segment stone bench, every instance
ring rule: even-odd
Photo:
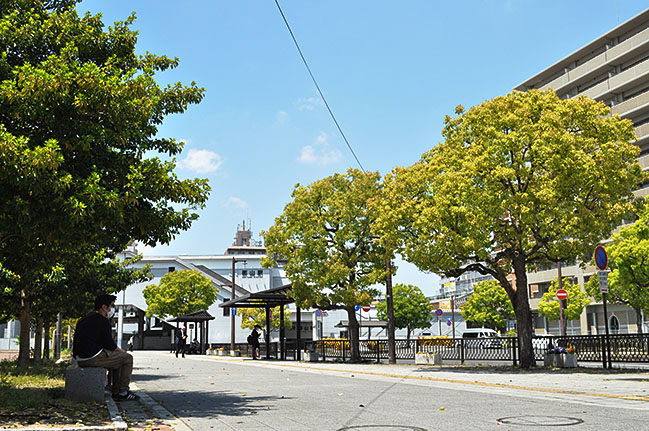
[[[69,400],[80,402],[93,402],[104,403],[104,393],[106,377],[106,369],[95,367],[80,367],[76,365],[72,365],[66,368],[65,381],[65,398]]]

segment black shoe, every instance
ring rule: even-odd
[[[113,399],[117,401],[134,401],[139,399],[141,397],[129,391],[124,395],[118,394],[113,394]]]

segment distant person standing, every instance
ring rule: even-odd
[[[261,328],[259,325],[255,325],[253,330],[247,339],[248,343],[252,346],[252,359],[255,360],[259,359],[259,351],[260,345],[259,338],[261,334]]]
[[[129,387],[133,366],[133,356],[118,347],[112,337],[110,319],[114,314],[116,296],[104,294],[97,297],[94,304],[94,311],[81,319],[76,326],[73,344],[73,355],[81,367],[95,367],[106,368],[111,371],[112,379],[111,385],[113,398],[120,401],[127,401],[136,400],[140,397],[129,391]]]
[[[176,348],[176,358],[178,358],[178,354],[180,353],[182,354],[182,358],[185,358],[185,352],[187,340],[187,337],[186,330],[183,326],[178,334],[178,340]]]

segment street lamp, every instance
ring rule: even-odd
[[[231,306],[230,310],[231,324],[231,355],[234,355],[235,347],[235,315]],[[235,298],[235,263],[240,262],[246,263],[246,259],[236,259],[234,256],[232,259],[232,276],[231,295],[231,299],[234,300]]]

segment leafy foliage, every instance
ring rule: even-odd
[[[634,224],[622,227],[613,237],[613,242],[605,246],[609,257],[609,271],[608,278],[609,292],[606,297],[608,301],[625,304],[635,310],[639,322],[642,310],[649,313],[649,207],[645,207],[641,212],[639,218]],[[597,274],[591,277],[586,285],[587,292],[598,301],[603,300],[599,288],[599,280]],[[642,326],[638,324],[638,332],[642,332]]]
[[[90,257],[103,252],[110,260],[134,239],[149,245],[169,242],[177,234],[189,228],[206,201],[210,189],[205,179],[180,180],[174,173],[176,155],[182,151],[183,144],[173,139],[158,136],[158,129],[167,115],[185,112],[188,106],[201,101],[204,91],[193,83],[188,86],[177,84],[161,87],[155,81],[156,74],[177,67],[179,60],[148,53],[140,57],[134,53],[138,33],[131,29],[134,16],[105,29],[100,15],[78,15],[73,0],[11,0],[0,2],[0,144],[0,165],[11,167],[0,173],[0,197],[3,203],[0,215],[0,262],[4,270],[15,275],[17,283],[3,292],[0,302],[18,309],[23,329],[27,332],[32,303],[40,299],[39,280],[56,268],[68,266],[65,257],[74,252],[86,251]],[[21,362],[25,364],[28,345],[21,347]]]
[[[485,102],[465,112],[461,106],[456,109],[456,118],[446,117],[443,133],[444,141],[423,155],[419,162],[408,168],[395,168],[386,181],[384,197],[379,204],[377,229],[399,247],[404,258],[421,269],[456,276],[470,270],[492,275],[506,291],[514,307],[521,346],[521,363],[523,367],[533,366],[532,323],[527,287],[526,271],[535,269],[539,265],[560,260],[572,260],[589,252],[633,211],[635,198],[631,192],[644,178],[636,161],[639,150],[632,143],[634,136],[632,122],[609,115],[609,107],[582,96],[561,101],[552,90],[532,90],[525,93],[514,92]],[[506,276],[514,272],[517,284],[511,285]]]
[[[579,319],[585,307],[592,303],[587,292],[582,290],[579,284],[573,284],[568,278],[564,278],[562,284],[563,289],[565,289],[568,295],[566,308],[564,310],[564,318],[567,320],[575,320]],[[560,320],[560,311],[559,309],[560,303],[556,296],[559,286],[557,277],[552,282],[548,291],[544,293],[542,299],[538,305],[538,309],[539,313],[545,316],[548,320],[553,321]]]
[[[159,285],[149,285],[142,291],[147,305],[146,315],[150,317],[154,315],[163,318],[167,316],[177,316],[208,309],[216,301],[218,290],[209,279],[196,270],[181,270],[167,273],[161,279]]]
[[[266,329],[266,318],[265,309],[261,308],[241,308],[236,311],[241,317],[242,321],[240,325],[242,329],[253,329],[255,325],[259,325],[262,329]],[[280,308],[278,307],[271,308],[271,312],[270,325],[272,329],[280,326]],[[285,305],[284,307],[284,327],[288,329],[292,328],[292,322],[290,316],[290,312]]]
[[[468,298],[466,302],[461,308],[461,312],[465,321],[480,324],[481,326],[496,329],[504,329],[508,319],[513,319],[515,316],[512,304],[504,288],[495,280],[487,280],[476,283],[473,287],[473,292]]]
[[[394,320],[396,328],[407,328],[408,332],[407,337],[409,340],[411,330],[429,328],[434,317],[434,312],[428,300],[419,287],[408,284],[395,284],[393,287]],[[380,302],[376,305],[378,318],[382,320],[387,320],[387,302]]]
[[[355,305],[368,304],[379,292],[372,286],[385,277],[385,251],[376,242],[370,228],[376,216],[367,202],[378,197],[381,191],[380,174],[370,172],[366,173],[351,168],[346,174],[336,174],[305,186],[296,185],[292,195],[293,201],[286,205],[283,212],[263,235],[269,258],[262,262],[267,267],[285,260],[283,267],[292,283],[292,294],[298,306],[305,308],[316,306],[322,309],[345,309],[348,313],[352,343],[352,357],[355,361],[359,358],[358,341],[358,328],[354,310]]]

